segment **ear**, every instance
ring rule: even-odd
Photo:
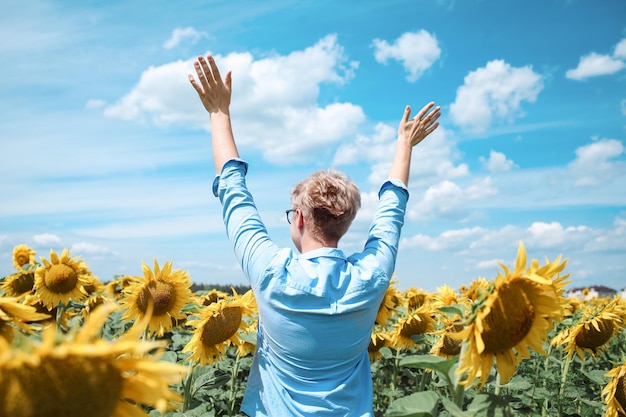
[[[304,228],[304,218],[300,209],[296,209],[295,213],[294,214],[294,218],[293,220],[298,228]]]

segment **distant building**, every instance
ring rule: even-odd
[[[581,287],[572,289],[566,294],[571,297],[576,297],[580,299],[587,300],[597,298],[601,298],[606,297],[610,298],[614,297],[619,292],[614,289],[604,286],[597,286]],[[622,298],[625,298],[626,288],[621,291]]]

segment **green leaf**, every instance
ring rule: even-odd
[[[197,377],[194,381],[193,388],[192,392],[194,393],[201,389],[211,389],[219,387],[228,383],[230,379],[230,375],[226,373],[208,372]]]
[[[509,389],[523,391],[528,390],[532,388],[532,383],[520,376],[516,375],[507,383],[503,385]]]
[[[457,304],[456,304],[451,305],[438,307],[438,310],[444,313],[448,314],[452,316],[457,315],[462,318],[463,317],[464,317],[465,308],[461,305]]]
[[[164,361],[173,363],[177,363],[177,358],[178,360],[177,354],[176,352],[169,350],[164,352],[160,359],[162,361]]]
[[[386,417],[432,417],[436,415],[436,411],[439,401],[439,397],[434,391],[425,391],[412,394],[406,397],[399,398],[391,403],[385,414]]]
[[[593,382],[599,385],[603,386],[607,384],[606,370],[602,369],[598,369],[594,370],[588,371],[583,371],[582,373]]]
[[[440,398],[445,409],[449,412],[450,416],[455,417],[467,417],[467,416],[459,406],[449,399],[445,397]]]
[[[450,359],[446,359],[442,357],[433,355],[429,355],[415,355],[407,356],[400,360],[400,366],[412,367],[415,368],[430,369],[438,372],[442,374],[447,378],[449,378],[449,373],[453,366],[458,362],[458,358],[456,357]]]
[[[478,417],[482,416],[489,417],[508,417],[512,415],[509,409],[508,404],[505,400],[497,395],[490,393],[478,393],[470,405],[469,405],[467,410],[469,414]]]

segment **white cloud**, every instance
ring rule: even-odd
[[[505,172],[510,170],[515,167],[515,163],[511,160],[506,158],[506,154],[492,150],[490,152],[489,158],[480,157],[480,161],[485,167],[485,168],[491,172]]]
[[[71,252],[76,254],[96,255],[116,255],[116,252],[109,248],[86,242],[80,242],[72,245],[71,248]]]
[[[626,219],[624,218],[618,217],[614,220],[612,228],[600,233],[596,233],[594,239],[586,243],[585,249],[592,251],[601,251],[605,250],[612,251],[621,251],[626,250]]]
[[[616,46],[613,55],[614,58],[622,59],[626,59],[626,39],[622,39]]]
[[[335,35],[329,35],[310,47],[284,56],[274,55],[256,61],[250,53],[232,53],[226,56],[214,56],[224,77],[228,69],[233,71],[233,93],[231,109],[237,142],[241,147],[248,146],[261,150],[265,158],[275,163],[294,163],[315,159],[315,151],[324,151],[324,145],[329,145],[354,134],[365,118],[362,107],[348,103],[332,103],[320,108],[317,103],[321,85],[326,83],[343,84],[351,79],[358,64],[349,61]],[[138,84],[115,104],[105,110],[105,115],[144,123],[148,118],[157,125],[182,124],[209,129],[209,119],[187,79],[187,74],[193,70],[193,59],[148,68],[141,76]]]
[[[202,37],[207,37],[206,33],[197,31],[192,27],[186,27],[184,28],[178,28],[174,29],[171,36],[163,45],[164,49],[171,49],[180,45],[184,40],[188,40],[193,45],[197,43]]]
[[[450,115],[453,121],[462,128],[477,132],[482,132],[488,129],[495,120],[503,120],[510,121],[516,117],[522,115],[521,105],[522,101],[534,102],[543,88],[542,76],[534,72],[530,66],[516,68],[501,60],[495,60],[489,62],[483,67],[469,73],[464,80],[464,85],[458,88],[455,102],[450,105]]]
[[[455,165],[462,157],[451,137],[452,133],[441,126],[413,149],[410,177],[410,185],[423,185],[437,180],[463,177],[469,175],[468,165],[463,163]],[[397,127],[392,127],[383,123],[377,123],[371,136],[359,135],[354,141],[343,143],[336,152],[333,161],[334,166],[354,164],[364,161],[371,164],[371,172],[368,179],[369,184],[378,185],[388,178],[388,174],[392,163],[396,145],[397,135]]]
[[[477,262],[475,266],[476,269],[494,269],[500,268],[501,264],[507,264],[501,259],[493,259],[489,260],[485,260]]]
[[[602,55],[595,53],[589,53],[591,54],[581,57],[578,65],[575,69],[571,69],[566,72],[566,77],[575,80],[582,80],[591,77],[613,74],[623,69],[626,65],[623,61],[611,57],[607,55]]]
[[[578,243],[582,244],[590,238],[591,229],[585,226],[574,226],[564,227],[558,222],[552,222],[548,223],[542,222],[534,222],[528,229],[529,234],[526,240],[529,246],[540,248],[550,248],[569,247]]]
[[[478,235],[482,235],[486,230],[481,227],[475,226],[476,227],[469,228],[457,229],[445,231],[436,237],[432,237],[422,234],[418,234],[409,238],[403,238],[400,246],[410,248],[419,248],[434,251],[456,249],[466,245],[468,240]]]
[[[405,69],[408,73],[407,80],[411,82],[415,81],[440,58],[441,52],[436,37],[425,30],[421,30],[418,32],[409,32],[402,35],[391,44],[384,40],[376,39],[372,42],[375,49],[375,59],[381,63],[386,63],[390,59],[394,59],[402,63]]]
[[[59,237],[53,234],[43,233],[45,234],[40,234],[33,236],[33,240],[36,245],[43,246],[59,245],[62,241]]]
[[[601,139],[587,145],[582,146],[576,149],[576,159],[570,163],[568,167],[571,173],[576,179],[575,184],[581,186],[589,186],[596,185],[610,180],[618,176],[623,174],[626,167],[624,161],[613,160],[623,155],[625,148],[621,141],[614,139]]]
[[[423,194],[421,200],[411,205],[406,216],[412,220],[423,221],[438,217],[459,219],[467,215],[467,206],[470,201],[480,200],[497,194],[497,190],[492,181],[489,177],[473,179],[471,183],[464,188],[452,181],[448,180],[444,180],[436,184],[429,187]]]

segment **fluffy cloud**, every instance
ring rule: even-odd
[[[477,132],[485,132],[495,120],[511,120],[522,114],[521,105],[522,101],[534,102],[543,87],[542,76],[534,72],[530,66],[516,68],[501,60],[495,60],[487,63],[485,67],[472,71],[465,77],[463,85],[457,89],[456,101],[450,105],[450,115],[454,123],[465,129]]]
[[[482,178],[475,178],[469,185],[462,187],[453,181],[445,180],[429,187],[422,195],[420,201],[411,205],[408,211],[407,215],[409,219],[417,221],[423,221],[435,218],[461,219],[467,216],[467,206],[469,202],[483,199],[497,194],[497,190],[489,176]]]
[[[583,225],[564,227],[558,222],[552,222],[548,223],[542,222],[534,222],[527,230],[527,237],[526,241],[529,246],[540,248],[549,248],[570,247],[575,244],[579,243],[583,243],[588,240],[591,229]]]
[[[40,234],[33,236],[33,241],[36,245],[43,246],[47,246],[58,245],[62,243],[61,239],[57,236],[53,234],[43,233],[45,234]]]
[[[324,83],[343,84],[351,79],[358,64],[349,61],[335,35],[330,35],[308,48],[284,56],[276,55],[257,60],[249,53],[232,53],[226,56],[214,56],[224,77],[227,70],[233,71],[233,95],[231,107],[238,145],[260,149],[267,160],[278,163],[294,163],[315,159],[315,151],[323,151],[325,146],[355,134],[359,125],[366,119],[361,107],[348,103],[332,103],[320,108],[317,103],[320,87]],[[183,124],[188,126],[209,129],[209,119],[187,79],[187,75],[193,68],[193,59],[148,68],[141,76],[137,85],[116,103],[105,110],[106,116],[141,122],[149,120],[158,125]]]
[[[593,52],[580,58],[579,63],[577,67],[566,72],[566,77],[575,80],[583,80],[591,77],[614,74],[626,67],[626,42],[625,38],[616,45],[613,56],[600,54]]]
[[[71,252],[78,254],[97,255],[116,255],[115,251],[114,251],[109,248],[90,243],[84,242],[80,242],[72,245],[71,248]]]
[[[410,182],[417,185],[431,183],[436,180],[464,177],[469,175],[469,169],[465,163],[457,164],[461,156],[452,138],[452,132],[446,130],[441,126],[414,148],[411,165]],[[371,184],[378,185],[387,178],[392,163],[397,137],[397,127],[392,127],[384,123],[380,123],[375,126],[372,135],[360,135],[352,142],[343,143],[338,149],[332,162],[336,166],[354,164],[361,162],[367,162],[371,164],[371,172],[369,178]]]
[[[601,55],[596,53],[592,53],[581,58],[577,67],[566,72],[566,77],[575,80],[583,80],[590,77],[613,74],[623,69],[626,65],[623,61],[611,57],[606,55]]]
[[[476,226],[472,228],[464,228],[445,231],[438,236],[432,237],[422,234],[418,234],[409,238],[403,238],[400,246],[410,248],[419,248],[432,251],[455,249],[458,249],[466,246],[468,241],[475,237],[483,234],[487,231],[481,227]]]
[[[500,152],[495,151],[491,149],[489,157],[490,158],[480,157],[480,161],[486,169],[492,172],[503,172],[508,171],[515,167],[515,163],[511,160],[507,159],[506,155]]]
[[[197,31],[192,27],[186,27],[184,28],[178,28],[174,29],[171,36],[163,45],[164,49],[171,49],[181,44],[184,40],[188,40],[192,44],[196,44],[202,37],[208,37],[206,33]]]
[[[582,146],[576,149],[576,159],[568,165],[572,175],[576,178],[575,184],[579,186],[593,186],[610,180],[624,173],[626,166],[624,162],[615,159],[623,155],[625,148],[621,141],[614,139],[602,139],[587,145]]]
[[[417,32],[409,32],[402,35],[391,44],[384,40],[376,39],[372,42],[375,49],[375,59],[381,63],[386,63],[390,58],[401,62],[404,68],[408,73],[407,80],[411,82],[415,81],[440,58],[441,52],[436,37],[425,30]]]

